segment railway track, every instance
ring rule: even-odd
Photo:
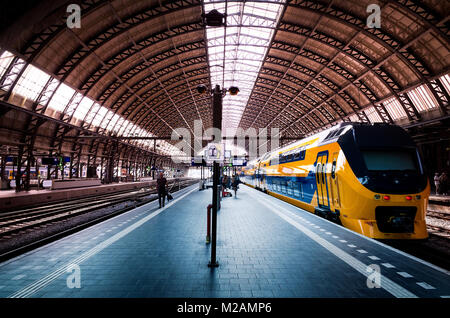
[[[427,227],[430,234],[440,235],[445,237],[450,238],[450,208],[445,204],[440,204],[436,202],[431,202],[433,203],[428,206],[428,210],[426,215],[427,219]]]
[[[437,209],[436,204],[432,204],[427,212],[427,227],[429,235],[429,239],[417,241],[398,241],[392,240],[383,242],[389,245],[419,258],[448,270],[450,270],[450,231],[448,225],[450,221],[450,213],[446,212],[440,205]]]
[[[105,194],[85,199],[79,199],[66,202],[31,208],[24,209],[0,214],[0,238],[18,233],[37,227],[41,227],[48,224],[60,221],[106,207],[116,205],[123,202],[132,201],[138,202],[142,204],[154,200],[151,196],[157,193],[155,187],[151,188],[131,191],[122,193]],[[192,184],[192,180],[176,182],[175,185],[180,187]],[[169,187],[175,184],[173,182],[168,184]]]
[[[0,260],[5,260],[52,241],[75,232],[125,212],[133,208],[147,203],[157,199],[157,192],[154,186],[138,190],[93,196],[87,198],[49,204],[44,206],[39,206],[1,213],[0,216]],[[169,181],[168,186],[171,193],[182,189],[197,182],[193,180],[184,180],[182,181]],[[68,228],[65,225],[61,231],[57,228],[69,221],[76,219],[76,217],[86,218],[87,220]],[[104,208],[111,208],[110,211],[103,213],[97,217],[91,217],[90,212],[94,214]],[[8,243],[20,240],[24,242],[8,246]]]

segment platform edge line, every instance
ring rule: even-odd
[[[287,222],[301,231],[313,240],[322,246],[337,257],[349,265],[364,276],[368,277],[370,273],[366,271],[368,266],[363,263],[341,249],[327,241],[284,214],[274,208],[277,207],[281,210],[285,210],[284,208],[268,201],[264,197],[260,202],[267,207],[274,213]],[[398,298],[418,298],[415,294],[402,287],[385,276],[381,274],[381,287],[394,296]]]
[[[68,267],[73,264],[80,264],[128,234],[148,221],[161,213],[197,189],[194,188],[187,192],[160,210],[153,213],[139,220],[106,240],[98,244],[86,252],[40,279],[8,296],[7,298],[24,298],[29,297],[39,290],[43,288],[65,272]]]

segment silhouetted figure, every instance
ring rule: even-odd
[[[444,195],[448,195],[448,177],[446,172],[443,172],[440,177],[439,180],[441,191],[442,194]]]
[[[157,186],[158,194],[159,208],[164,207],[165,205],[166,188],[167,182],[166,178],[164,176],[163,172],[161,172],[158,179],[157,180]],[[162,200],[162,205],[161,203]]]
[[[233,176],[232,181],[232,185],[231,183],[232,189],[233,189],[235,194],[235,198],[236,198],[238,186],[240,181],[239,180],[237,177],[238,176]]]
[[[224,174],[222,180],[222,185],[224,190],[228,189],[227,188],[228,182],[228,176]]]
[[[439,180],[440,178],[439,173],[436,172],[434,178],[434,182],[436,190],[436,194],[438,195],[441,194],[440,182]]]

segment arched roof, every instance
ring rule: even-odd
[[[449,113],[448,78],[444,77],[448,72],[450,63],[449,46],[449,2],[434,0],[394,0],[377,1],[381,9],[381,28],[367,28],[368,7],[374,0],[295,0],[279,1],[149,0],[102,0],[76,1],[81,7],[81,28],[69,29],[66,24],[67,6],[75,1],[46,1],[29,1],[30,8],[20,11],[10,8],[0,34],[0,49],[14,53],[24,65],[31,64],[112,112],[103,125],[96,128],[96,132],[122,135],[127,127],[107,131],[106,127],[130,122],[153,136],[169,136],[175,128],[184,127],[193,132],[195,120],[201,119],[205,129],[212,126],[211,97],[197,94],[196,85],[234,84],[241,85],[244,97],[224,101],[225,128],[280,128],[285,136],[307,135],[342,121],[393,122],[400,120],[413,124],[423,119],[420,107],[409,92],[422,87],[441,117]],[[209,32],[202,21],[202,14],[214,6],[228,13],[227,27]],[[213,56],[223,47],[228,52]],[[216,63],[222,59],[222,74]],[[70,120],[71,116],[60,116],[59,120]],[[41,84],[44,90],[50,85]]]

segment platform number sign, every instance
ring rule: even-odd
[[[210,151],[208,153],[210,158],[214,158],[216,157],[218,152],[216,147],[215,145],[211,145],[208,150]]]
[[[210,162],[214,161],[218,161],[223,162],[224,160],[224,145],[219,143],[210,143],[207,147],[206,156],[207,154],[207,160]]]

